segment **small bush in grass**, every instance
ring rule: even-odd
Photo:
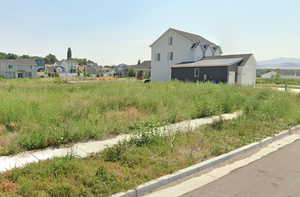
[[[124,143],[119,143],[116,145],[112,147],[108,148],[103,151],[103,157],[105,161],[112,162],[116,162],[122,160],[123,155],[124,155],[128,148],[128,146],[126,142],[125,143],[123,142]]]
[[[137,130],[136,134],[130,138],[130,139],[127,143],[130,145],[138,146],[138,147],[150,144],[159,142],[161,139],[159,132],[157,129],[163,124],[159,121],[151,120],[153,121],[147,121],[141,124]]]
[[[213,100],[206,100],[202,101],[200,100],[196,105],[194,110],[193,118],[200,118],[207,117],[213,115],[219,114],[223,112],[221,104],[220,104],[216,102],[212,99]]]
[[[113,173],[103,167],[99,167],[96,171],[95,175],[94,176],[89,178],[86,183],[90,189],[91,193],[95,196],[107,196],[113,194],[117,187],[120,187],[121,184]]]
[[[77,168],[76,162],[77,160],[72,156],[70,155],[62,158],[54,159],[52,163],[48,166],[47,171],[48,171],[47,173],[51,176],[57,177],[66,176],[69,174],[75,172]]]
[[[132,166],[137,162],[132,161],[134,162],[129,161],[130,159],[129,160],[130,155],[126,154],[130,150],[135,147],[142,147],[144,146],[156,144],[157,145],[163,142],[164,138],[158,133],[157,128],[161,126],[161,123],[158,121],[145,121],[147,122],[143,122],[141,125],[135,126],[139,129],[138,130],[135,135],[134,135],[128,140],[124,142],[121,142],[114,146],[106,149],[103,152],[103,157],[105,161],[114,162],[119,162],[119,161],[130,166]]]
[[[224,124],[224,120],[222,119],[214,121],[211,125],[212,128],[216,130],[221,130],[223,128]]]
[[[43,148],[48,146],[47,140],[45,134],[46,133],[35,132],[37,131],[33,131],[29,134],[27,134],[19,137],[18,142],[17,142],[22,148],[27,149],[32,149]]]
[[[51,197],[71,197],[76,196],[76,192],[74,190],[73,186],[72,186],[68,184],[60,184],[62,185],[57,185],[49,189],[49,193]]]
[[[102,182],[106,183],[115,182],[117,181],[116,177],[105,168],[101,167],[100,166],[97,170],[95,175],[97,178],[98,179]]]

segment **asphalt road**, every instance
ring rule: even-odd
[[[249,165],[239,169],[215,181],[189,193],[182,196],[183,197],[300,197],[300,140],[289,145]]]

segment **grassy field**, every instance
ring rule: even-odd
[[[131,133],[142,127],[150,121],[158,121],[163,125],[189,119],[198,118],[240,110],[246,107],[248,102],[254,99],[261,100],[260,96],[271,91],[261,89],[243,88],[225,85],[200,84],[173,82],[162,84],[156,83],[146,84],[128,81],[72,84],[62,80],[0,80],[0,155],[5,155],[23,151],[42,148],[75,142],[108,138],[121,133]]]
[[[294,79],[282,79],[278,78],[274,79],[266,79],[258,78],[257,80],[257,84],[281,84],[296,85],[300,85],[300,80]]]
[[[292,126],[300,123],[300,97],[296,95],[291,95],[284,92],[279,92],[266,89],[243,88],[223,85],[203,84],[187,84],[174,82],[166,84],[111,84],[105,83],[98,86],[70,86],[66,84],[53,84],[55,91],[61,85],[64,91],[57,95],[52,95],[51,99],[68,95],[72,87],[80,89],[82,97],[100,98],[105,95],[96,96],[96,92],[104,91],[110,95],[117,94],[111,87],[117,88],[121,93],[118,102],[124,101],[124,97],[136,102],[123,108],[112,108],[116,110],[125,109],[133,106],[147,114],[147,124],[134,130],[140,134],[140,138],[133,138],[126,142],[121,143],[100,153],[85,159],[78,159],[71,156],[30,165],[22,169],[16,169],[0,175],[0,197],[59,197],[80,196],[84,197],[101,196],[109,196],[114,193],[127,190],[153,179],[173,172],[209,158],[222,154],[272,135]],[[244,112],[243,116],[235,120],[216,122],[208,126],[200,127],[197,131],[188,133],[162,137],[153,132],[149,134],[144,133],[162,124],[188,118],[200,117],[223,112],[234,111],[241,108]],[[172,110],[182,110],[173,112],[172,116],[168,116],[165,111],[172,112]],[[37,87],[28,82],[23,84],[27,89],[29,85]],[[152,102],[151,107],[144,107],[147,102]],[[41,87],[51,85],[42,83],[36,86]],[[163,123],[157,120],[162,117]],[[153,106],[159,106],[154,111]],[[125,121],[131,121],[126,116]],[[135,100],[135,93],[139,95]],[[128,88],[128,92],[122,88]],[[48,94],[51,90],[45,90]],[[109,87],[109,91],[104,89]]]

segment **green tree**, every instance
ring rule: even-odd
[[[72,58],[72,52],[71,48],[68,48],[67,55],[67,60],[71,60]]]
[[[15,54],[9,53],[6,55],[6,59],[16,59],[19,57]]]
[[[46,64],[53,64],[58,61],[55,55],[51,54],[47,55],[44,59]]]
[[[0,59],[6,59],[6,53],[0,52]]]
[[[28,55],[23,55],[18,58],[23,59],[28,59],[33,58]]]
[[[81,66],[86,65],[90,63],[93,64],[97,64],[91,60],[89,60],[85,58],[71,58],[74,60],[78,62],[80,66],[81,65],[83,65]]]

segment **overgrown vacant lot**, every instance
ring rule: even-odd
[[[151,101],[164,109],[156,108],[153,112],[153,119],[137,130],[141,137],[134,137],[128,141],[107,149],[103,152],[84,159],[80,159],[70,156],[29,165],[22,169],[17,169],[0,175],[0,197],[67,197],[72,196],[76,197],[109,196],[114,193],[131,189],[138,185],[215,156],[222,154],[272,135],[282,130],[300,123],[300,96],[263,89],[241,88],[221,85],[203,84],[185,84],[177,83],[144,85],[144,84],[118,84],[102,84],[98,87],[93,85],[93,89],[105,91],[116,94],[112,89],[106,91],[104,87],[115,87],[121,91],[120,97],[132,97],[121,87],[128,87],[130,91],[139,95],[134,106],[145,113],[151,114],[149,108],[143,108],[138,106]],[[161,137],[154,132],[146,134],[161,123],[155,119],[162,118],[171,122],[183,118],[195,117],[239,109],[243,108],[244,115],[235,120],[218,122],[199,128],[196,132],[183,133],[172,136]],[[75,86],[83,92],[91,86]],[[173,111],[173,120],[168,116],[165,110]],[[62,85],[66,89],[73,87],[68,85]],[[174,109],[184,111],[175,113]],[[92,97],[97,97],[95,92]],[[165,115],[159,114],[164,111]],[[132,94],[134,99],[136,94]],[[201,111],[201,114],[195,113]],[[147,91],[153,92],[148,94]]]
[[[148,122],[159,121],[161,125],[172,123],[183,120],[204,117],[239,110],[255,110],[262,102],[269,107],[270,114],[277,115],[272,110],[278,108],[284,110],[289,108],[281,108],[288,103],[295,105],[295,98],[282,93],[278,93],[267,89],[244,88],[225,85],[203,84],[173,82],[161,84],[146,84],[134,82],[107,82],[83,84],[70,84],[60,80],[1,80],[0,85],[0,155],[10,154],[22,151],[81,141],[106,138],[123,133],[131,133],[145,126]]]

